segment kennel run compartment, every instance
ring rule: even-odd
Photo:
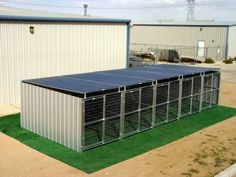
[[[218,105],[220,74],[219,70],[215,69],[199,67],[175,65],[157,65],[134,68],[105,71],[45,78],[22,81],[21,85],[22,91],[22,99],[21,126],[26,129],[77,151],[81,152],[91,148],[105,144],[166,123],[203,110]]]

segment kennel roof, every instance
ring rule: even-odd
[[[23,83],[26,83],[40,87],[68,94],[80,97],[84,97],[95,96],[101,94],[115,92],[113,91],[127,90],[144,86],[152,85],[154,82],[159,83],[166,82],[171,80],[175,80],[182,77],[191,77],[199,75],[203,73],[217,72],[219,69],[212,68],[189,66],[176,65],[164,64],[148,66],[141,67],[122,69],[102,71],[80,74],[75,74],[35,79],[28,80],[24,80]]]

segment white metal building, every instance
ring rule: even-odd
[[[130,20],[122,19],[113,19],[86,17],[67,14],[48,13],[23,10],[6,7],[1,7],[0,10],[0,105],[9,104],[20,104],[20,81],[26,79],[36,78],[76,73],[80,73],[104,70],[126,68],[128,59],[129,29]]]
[[[209,57],[222,59],[236,56],[236,22],[202,22],[194,21],[192,22],[176,22],[154,23],[136,23],[132,26],[131,31],[131,44],[135,44],[132,49],[140,50],[139,47],[143,47],[144,45],[149,46],[155,46],[170,49],[178,49],[180,53],[183,53],[183,55],[194,57],[201,58]]]

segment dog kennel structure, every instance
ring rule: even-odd
[[[94,147],[102,145],[157,126],[212,107],[218,104],[220,76],[220,72],[216,69],[175,65],[157,65],[143,67],[105,71],[81,74],[70,75],[22,81],[22,104],[21,125],[22,127],[77,151],[81,152]]]

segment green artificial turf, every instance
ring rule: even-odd
[[[118,141],[80,153],[74,151],[67,148],[21,128],[20,127],[20,114],[0,118],[0,131],[39,151],[72,166],[88,173],[91,173],[114,164],[146,152],[154,148],[162,146],[199,130],[236,115],[236,109],[222,106],[218,106],[211,109],[206,110],[200,113],[188,116],[182,119],[175,121],[169,123],[144,132],[139,134],[134,135]]]

